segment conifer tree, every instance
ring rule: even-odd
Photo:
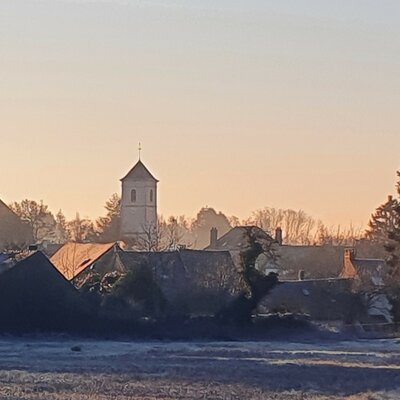
[[[398,221],[398,212],[397,210],[400,204],[398,199],[390,195],[385,203],[379,206],[376,210],[371,216],[371,218],[368,224],[368,228],[366,233],[368,238],[373,241],[384,244],[388,239],[388,234],[394,230]]]
[[[387,259],[387,263],[389,267],[389,275],[391,286],[400,287],[400,171],[397,171],[397,175],[398,179],[396,187],[398,195],[398,199],[396,199],[396,203],[393,207],[391,219],[391,225],[387,232],[387,240],[385,244],[385,248],[388,254]]]
[[[98,231],[98,241],[109,242],[118,241],[120,238],[120,208],[121,200],[118,194],[114,193],[106,203],[104,207],[106,210],[106,214],[104,217],[100,217],[96,222],[97,227]]]

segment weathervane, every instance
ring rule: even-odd
[[[141,151],[142,149],[140,141],[139,143],[138,151],[139,153],[139,162],[141,159]]]

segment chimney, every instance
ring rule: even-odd
[[[357,276],[357,271],[355,266],[353,262],[355,258],[355,251],[353,248],[349,248],[344,250],[343,265],[343,266],[342,270],[340,274],[340,278],[353,278]]]
[[[217,247],[218,233],[218,231],[216,227],[212,227],[210,231],[210,245],[209,247],[213,249]]]
[[[355,250],[351,248],[347,248],[349,249],[345,249],[344,254],[344,261],[352,262],[354,258],[355,254]]]
[[[392,195],[388,195],[388,202],[392,202],[393,198],[393,196]]]
[[[275,240],[278,244],[278,245],[282,246],[283,242],[283,236],[282,229],[281,227],[277,227],[275,231]]]

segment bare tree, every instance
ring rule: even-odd
[[[297,211],[289,209],[277,209],[269,207],[264,208],[253,212],[251,217],[245,221],[244,221],[246,225],[255,225],[272,234],[278,226],[283,229],[284,235],[284,241],[289,244],[311,244],[316,231],[317,221],[302,210]]]
[[[320,223],[318,227],[318,234],[317,243],[321,245],[349,246],[354,247],[357,241],[363,237],[363,231],[361,227],[355,228],[352,224],[348,227],[344,228],[339,225],[335,225],[328,227],[321,223]]]
[[[137,240],[134,246],[138,250],[151,252],[160,251],[164,250],[164,245],[163,247],[162,241],[164,234],[164,221],[160,221],[157,223],[150,223],[146,224],[142,227],[143,231],[137,238]]]
[[[170,250],[175,250],[179,249],[182,244],[182,239],[183,241],[184,234],[180,228],[178,221],[176,218],[171,216],[168,220],[168,223],[165,224],[165,247]]]

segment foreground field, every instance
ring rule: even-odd
[[[45,340],[1,339],[0,344],[0,399],[69,399],[73,400],[134,399],[289,399],[341,399],[356,400],[400,398],[400,343],[393,340],[328,343],[284,343],[280,342],[212,343],[139,343],[108,341]]]

